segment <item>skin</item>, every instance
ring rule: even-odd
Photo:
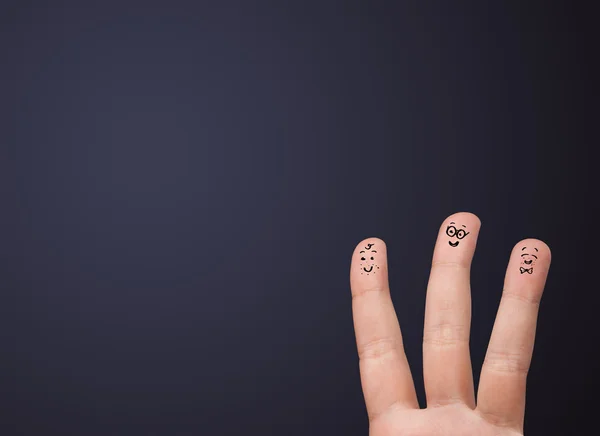
[[[390,296],[388,280],[387,250],[384,241],[371,237],[359,243],[353,255],[350,278],[351,283],[353,316],[362,385],[372,436],[523,436],[526,379],[532,356],[539,305],[551,261],[551,251],[544,242],[534,239],[526,239],[516,244],[510,256],[501,300],[482,370],[476,399],[469,350],[469,337],[471,316],[470,269],[481,224],[475,215],[462,212],[450,216],[441,225],[434,251],[431,271],[427,290],[423,344],[423,368],[427,408],[419,409],[411,372],[404,350],[401,331]],[[377,253],[373,262],[380,266],[376,274],[365,275],[361,266],[361,253],[369,243]],[[533,274],[520,274],[519,269],[522,265],[521,250],[525,246],[538,248]],[[450,221],[456,223],[470,233],[455,247],[448,243],[456,241],[445,233]]]

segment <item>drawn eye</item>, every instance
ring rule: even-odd
[[[374,257],[369,258],[372,260],[374,260]]]
[[[453,226],[448,226],[446,232],[447,235],[451,237],[453,237],[456,233],[456,228]]]
[[[465,237],[466,236],[466,232],[464,230],[460,229],[456,234],[457,238],[461,239]]]
[[[364,262],[365,258],[366,257],[361,257],[361,261],[362,259]]]

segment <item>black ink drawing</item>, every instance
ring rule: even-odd
[[[529,266],[529,268],[524,267],[520,265],[520,275],[525,273],[532,274],[533,272],[533,267],[538,258],[535,254],[531,254],[523,252],[528,247],[523,247],[521,257],[521,265]],[[534,247],[534,249],[537,253],[539,250]]]
[[[452,247],[457,247],[459,244],[459,239],[460,240],[467,236],[471,232],[465,232],[467,231],[462,229],[458,229],[452,224],[456,224],[454,222],[450,222],[450,225],[447,227],[446,232],[447,235],[452,238],[455,237],[458,239],[455,242],[449,241],[449,245]],[[463,225],[461,226],[467,228],[465,227],[467,226]]]
[[[379,267],[374,263],[375,259],[374,255],[370,255],[366,252],[370,250],[370,254],[378,252],[370,249],[376,244],[369,243],[365,248],[367,251],[363,250],[359,252],[361,255],[361,261],[362,261],[360,265],[362,270],[361,275],[365,274],[368,275],[371,273],[375,274],[374,268],[379,269]]]

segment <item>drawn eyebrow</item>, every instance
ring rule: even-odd
[[[522,250],[526,249],[526,247],[523,247]]]
[[[522,256],[520,257],[522,257],[529,254],[525,253],[520,255]]]
[[[376,250],[372,250],[373,253],[377,253],[377,251]]]
[[[466,225],[462,225],[462,226],[466,228]]]
[[[450,224],[456,224],[454,222],[450,222]]]
[[[540,251],[538,249],[534,247],[535,250],[538,251]]]
[[[364,251],[360,251],[359,253],[364,253],[366,251],[362,250]]]

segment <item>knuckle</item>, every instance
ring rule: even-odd
[[[503,297],[510,300],[514,300],[526,303],[531,305],[535,307],[539,307],[541,300],[542,294],[539,292],[522,292],[515,290],[504,289],[503,293]]]
[[[508,430],[515,427],[515,423],[508,419],[500,413],[495,412],[490,410],[484,410],[479,406],[476,411],[480,418],[489,423],[497,427]]]
[[[432,269],[445,268],[461,270],[468,270],[469,266],[467,262],[463,261],[459,262],[453,261],[433,261],[432,264]]]
[[[375,286],[373,287],[367,287],[353,290],[352,294],[352,298],[353,300],[361,298],[367,296],[367,295],[384,293],[388,292],[387,288],[382,286]]]
[[[363,361],[370,360],[380,359],[391,353],[395,352],[399,348],[400,344],[398,339],[390,337],[388,337],[374,339],[363,344],[361,344],[358,348],[359,359]]]
[[[483,363],[483,366],[489,370],[496,372],[507,373],[527,376],[529,369],[529,362],[524,351],[519,351],[515,352],[496,350],[488,350]]]
[[[464,343],[467,343],[469,334],[467,327],[465,325],[448,322],[442,322],[437,324],[436,324],[429,327],[424,330],[423,343],[427,345],[438,347],[444,347],[453,346]]]

